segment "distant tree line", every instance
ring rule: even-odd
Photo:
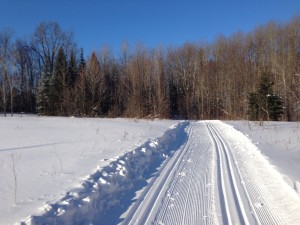
[[[39,24],[30,39],[14,39],[12,30],[4,29],[0,32],[0,110],[3,114],[15,112],[36,113],[43,115],[64,116],[121,117],[154,118],[221,119],[266,119],[299,120],[300,88],[300,17],[295,17],[286,24],[272,22],[260,27],[249,33],[236,33],[229,37],[219,37],[211,44],[199,44],[187,43],[179,47],[171,48],[159,48],[149,49],[139,44],[132,50],[125,42],[121,47],[120,54],[116,57],[109,48],[103,48],[99,51],[93,52],[86,59],[83,48],[78,48],[73,38],[73,34],[62,30],[57,22],[46,22]],[[268,74],[268,78],[272,85],[265,90],[261,90],[262,81],[264,74]],[[271,110],[276,106],[280,113],[274,117]],[[262,104],[271,101],[264,109]]]

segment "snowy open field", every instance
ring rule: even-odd
[[[89,119],[25,116],[0,117],[0,224],[12,224],[23,221],[24,224],[171,224],[300,224],[300,132],[299,123],[271,122],[259,127],[255,122],[236,121],[223,123],[219,121],[183,121],[157,120],[153,121],[120,119]]]
[[[0,118],[0,224],[11,224],[32,214],[39,214],[44,212],[45,205],[52,203],[64,197],[68,191],[78,187],[88,179],[88,176],[94,173],[101,167],[108,165],[110,161],[116,160],[118,156],[130,151],[141,145],[148,140],[162,136],[165,131],[171,126],[177,123],[176,121],[152,121],[117,119],[93,119],[59,118],[28,116],[16,116],[14,117]],[[13,162],[15,167],[17,182],[16,205],[14,196],[15,186],[13,168]]]

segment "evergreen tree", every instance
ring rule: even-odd
[[[249,93],[248,98],[248,111],[249,119],[252,120],[258,120],[259,116],[259,109],[258,96],[257,92],[251,92],[253,93]]]
[[[68,65],[68,69],[67,74],[69,82],[70,81],[69,85],[74,85],[75,82],[78,76],[78,72],[77,63],[75,55],[73,51],[71,51],[70,59]]]
[[[79,68],[79,72],[81,72],[86,69],[86,62],[84,57],[83,48],[81,48],[80,51],[80,57]]]
[[[39,81],[38,89],[37,90],[37,112],[42,115],[46,115],[49,114],[50,102],[49,98],[50,92],[50,84],[51,76],[49,64],[46,60],[44,72],[42,76]]]
[[[67,63],[66,56],[64,52],[63,48],[60,48],[57,56],[56,59],[54,67],[54,73],[50,81],[50,94],[49,94],[51,110],[51,114],[58,115],[62,112],[64,107],[63,104],[63,100],[67,86],[70,82],[70,80],[67,75]]]
[[[281,115],[283,115],[284,111],[283,102],[282,98],[277,95],[273,94],[272,95],[268,95],[268,107],[269,105],[268,111],[269,109],[269,115],[270,119],[275,120],[273,121],[278,121]]]
[[[87,110],[86,111],[87,95],[86,68],[86,64],[83,52],[83,50],[81,47],[80,52],[80,56],[78,68],[78,76],[74,84],[74,94],[73,92],[75,107],[76,108],[74,114],[79,115],[85,115]]]
[[[271,79],[269,74],[268,73],[264,73],[261,77],[258,90],[249,94],[248,97],[248,114],[250,118],[250,120],[279,120],[280,117],[283,113],[283,102],[280,96],[277,95],[273,93],[273,91],[272,87],[274,84]]]

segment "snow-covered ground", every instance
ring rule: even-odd
[[[238,121],[226,121],[226,123],[230,124],[236,129],[243,133],[256,145],[258,149],[270,163],[272,165],[279,171],[284,178],[287,183],[297,191],[300,197],[300,122],[265,122],[260,125],[260,122]]]
[[[299,123],[265,123],[262,127],[253,122],[236,121],[223,123],[219,121],[185,121],[157,120],[153,121],[118,119],[90,119],[25,116],[0,118],[0,224],[12,224],[18,221],[28,224],[181,224],[297,224],[300,219],[299,170],[300,160]]]
[[[186,129],[188,138],[175,154],[163,166],[157,178],[149,184],[125,218],[124,224],[228,224],[299,224],[300,218],[300,199],[293,188],[288,185],[249,139],[245,135],[220,121],[191,122]]]
[[[162,136],[167,129],[179,122],[169,120],[153,121],[118,119],[89,119],[23,116],[5,117],[0,116],[0,224],[7,225],[23,219],[33,214],[38,216],[48,210],[49,205],[65,197],[67,193],[81,186],[101,167],[107,166],[110,162],[115,160],[120,156],[140,146],[147,141]],[[16,184],[14,177],[14,169],[16,177]]]

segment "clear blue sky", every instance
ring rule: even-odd
[[[16,37],[29,37],[34,31],[37,25],[43,21],[57,21],[64,30],[72,30],[79,47],[83,47],[87,55],[93,50],[99,50],[101,46],[106,45],[117,51],[123,41],[127,41],[132,48],[136,43],[141,42],[148,47],[154,47],[159,45],[168,46],[178,46],[188,41],[193,42],[211,42],[220,34],[227,36],[238,31],[247,32],[272,20],[279,22],[289,21],[295,14],[300,15],[300,0],[218,0],[207,1],[197,0],[91,0],[0,0],[0,30],[5,27],[11,27],[14,31]]]

